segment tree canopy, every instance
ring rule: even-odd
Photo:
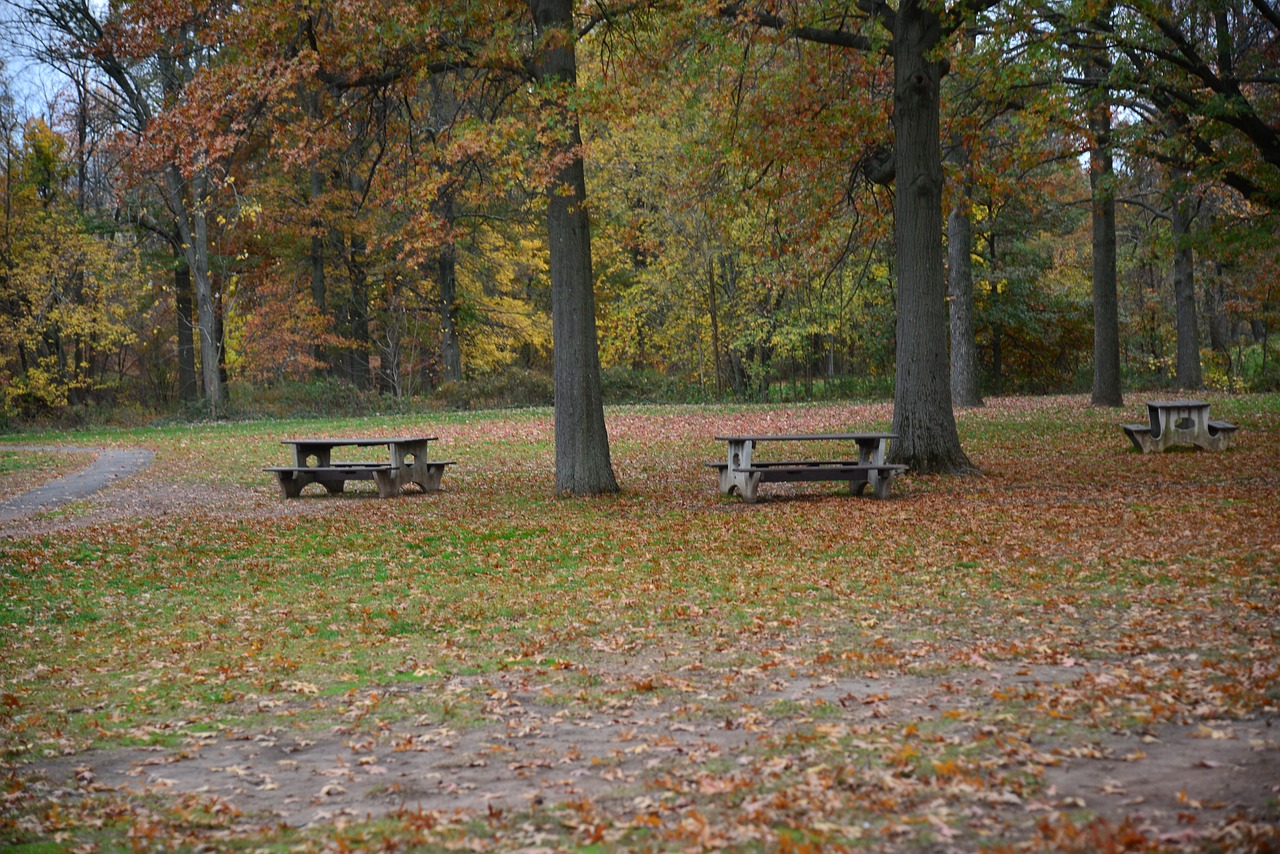
[[[46,417],[97,404],[189,405],[215,415],[300,385],[337,384],[358,396],[551,402],[557,407],[557,487],[572,494],[615,490],[602,407],[613,390],[675,399],[894,394],[895,456],[923,471],[969,471],[951,408],[995,393],[1093,388],[1098,403],[1118,401],[1121,383],[1267,387],[1277,381],[1269,334],[1276,321],[1275,237],[1279,182],[1280,12],[1273,1],[1019,0],[688,4],[527,2],[287,4],[136,0],[101,7],[79,0],[13,0],[8,41],[65,81],[52,103],[4,106],[3,417]]]

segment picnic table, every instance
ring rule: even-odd
[[[282,440],[281,444],[292,446],[293,465],[274,466],[263,469],[275,474],[283,498],[296,498],[309,483],[320,483],[329,494],[342,493],[347,480],[374,480],[381,498],[397,496],[405,484],[416,483],[425,493],[439,490],[445,467],[453,465],[453,461],[432,461],[428,459],[429,443],[439,440],[432,435],[389,438],[311,438]],[[389,449],[389,458],[381,461],[333,461],[333,450],[342,447],[384,447]]]
[[[1229,446],[1232,434],[1239,428],[1229,422],[1211,420],[1209,416],[1210,403],[1198,400],[1159,400],[1147,402],[1148,424],[1123,424],[1122,428],[1136,449],[1145,453],[1162,452],[1175,445],[1191,445],[1208,450],[1224,450]]]
[[[759,483],[818,481],[848,481],[851,492],[859,494],[869,487],[876,498],[888,498],[891,479],[908,468],[903,465],[892,465],[885,462],[889,441],[897,438],[896,434],[879,432],[859,433],[739,435],[716,436],[717,441],[726,442],[726,461],[706,464],[718,470],[720,492],[729,495],[735,491],[748,503],[756,503]],[[857,449],[856,459],[804,459],[785,461],[758,461],[754,454],[757,445],[766,442],[853,442]]]

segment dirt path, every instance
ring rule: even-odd
[[[619,815],[659,808],[679,812],[679,792],[711,791],[740,774],[764,774],[769,767],[818,761],[780,748],[795,739],[884,730],[909,722],[923,730],[938,728],[989,705],[992,673],[959,687],[945,679],[908,676],[872,679],[801,678],[755,686],[722,715],[700,714],[680,698],[621,697],[607,708],[545,704],[541,687],[519,673],[454,679],[437,690],[460,694],[478,689],[488,697],[481,722],[457,729],[427,716],[389,723],[351,722],[351,710],[418,690],[404,686],[337,700],[344,724],[327,728],[298,728],[294,709],[279,708],[280,726],[202,733],[180,724],[168,732],[178,744],[83,753],[37,764],[26,784],[58,800],[102,791],[202,795],[242,816],[245,828],[264,822],[308,827],[419,810],[439,815],[485,815],[587,798]],[[1043,763],[1045,789],[1036,798],[980,789],[956,797],[952,807],[968,809],[974,826],[989,824],[1014,838],[1028,837],[1037,819],[1062,811],[1086,810],[1115,822],[1128,822],[1154,839],[1196,846],[1238,815],[1266,816],[1276,795],[1278,744],[1269,719],[1198,724],[1167,724],[1085,740],[1062,733],[1037,743],[1036,764]],[[1085,674],[1082,668],[1033,667],[996,679],[1006,689],[1062,684]],[[765,711],[779,701],[828,713],[818,722],[805,714],[774,716]],[[952,839],[950,851],[980,847],[981,837]],[[869,786],[884,775],[866,767]]]
[[[588,803],[618,824],[650,816],[659,830],[674,834],[714,797],[746,783],[794,794],[814,780],[813,798],[832,792],[831,764],[843,768],[843,784],[871,797],[938,797],[938,807],[916,805],[927,814],[965,818],[919,827],[943,836],[916,844],[922,850],[976,850],[995,841],[1032,839],[1039,823],[1060,814],[1096,815],[1170,848],[1213,849],[1242,821],[1259,821],[1274,830],[1280,786],[1280,721],[1272,707],[1244,720],[1190,720],[1102,732],[1064,723],[1036,728],[1034,743],[1012,738],[1018,728],[993,694],[1048,694],[1106,674],[1108,663],[1055,667],[1008,663],[999,670],[858,678],[771,670],[749,679],[736,671],[734,700],[724,700],[723,670],[671,672],[633,660],[602,663],[587,675],[620,689],[606,703],[564,702],[564,691],[528,670],[454,678],[432,686],[392,685],[335,697],[317,696],[315,687],[297,683],[295,696],[247,697],[240,712],[253,724],[209,732],[185,720],[148,727],[135,734],[150,746],[67,752],[11,767],[25,795],[62,808],[100,797],[158,795],[179,806],[196,797],[239,817],[231,831],[252,836],[260,826],[322,827],[352,820],[417,813],[427,818],[520,816],[544,806]],[[945,781],[894,776],[884,766],[907,730],[949,740],[960,748],[1007,741],[1006,758],[982,752],[983,761],[1011,762],[1039,780],[1029,792],[987,788],[958,769]],[[85,497],[148,467],[151,451],[24,446],[16,449],[93,453],[91,466],[0,504],[0,524],[66,526],[66,519],[31,520],[32,513]],[[186,511],[212,494],[237,513],[308,513],[307,506],[208,487],[209,493],[143,476],[96,498],[92,517]],[[464,720],[416,713],[423,692],[471,699],[479,709]],[[833,746],[846,742],[878,759],[859,764]],[[530,848],[540,845],[541,826],[531,822]],[[666,684],[665,675],[681,687],[665,691],[644,688]],[[887,837],[887,848],[908,844],[907,838]],[[402,705],[414,713],[378,717]]]
[[[9,445],[0,447],[4,451],[34,451],[94,454],[94,460],[86,468],[55,480],[17,496],[0,502],[0,523],[22,518],[41,510],[47,510],[69,502],[82,499],[118,480],[140,472],[149,466],[154,456],[152,451],[145,449],[116,449],[61,446],[34,446]]]

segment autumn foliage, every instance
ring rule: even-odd
[[[49,48],[44,59],[77,70],[40,125],[10,101],[5,117],[5,287],[6,417],[47,415],[118,400],[160,409],[203,396],[214,414],[266,387],[317,378],[404,401],[511,372],[550,370],[551,280],[543,222],[548,190],[569,157],[585,159],[602,367],[680,384],[689,396],[755,399],[892,391],[902,266],[895,258],[892,35],[856,4],[800,4],[789,10],[691,4],[577,8],[577,85],[535,80],[538,42],[527,3],[326,5],[130,2],[105,9],[60,0],[15,4],[16,21]],[[966,215],[974,230],[974,343],[981,383],[991,393],[1082,388],[1090,371],[1089,224],[1079,204],[1088,192],[1081,155],[1091,146],[1082,58],[1102,35],[1114,58],[1105,86],[1118,110],[1121,353],[1127,383],[1168,383],[1176,334],[1171,265],[1174,249],[1191,250],[1205,382],[1213,388],[1267,387],[1274,379],[1270,334],[1276,309],[1266,248],[1274,244],[1274,83],[1259,73],[1275,55],[1274,19],[1193,2],[1167,18],[1149,3],[1125,3],[1110,33],[1094,33],[1095,4],[1005,3],[946,24],[939,138],[946,167],[943,207]],[[1168,223],[1175,197],[1195,209],[1191,233],[1173,236]],[[111,265],[105,289],[66,286]],[[581,120],[582,146],[566,146],[568,114]],[[78,330],[87,322],[103,330],[94,342]],[[46,179],[28,174],[43,157]]]
[[[888,501],[853,498],[834,485],[774,485],[754,507],[718,495],[704,463],[724,452],[712,436],[744,429],[807,432],[883,426],[888,405],[608,409],[623,494],[567,503],[550,492],[550,411],[154,428],[76,438],[154,448],[154,467],[73,509],[3,524],[0,713],[6,792],[0,840],[13,843],[290,846],[304,849],[546,846],[676,850],[763,847],[772,850],[1268,850],[1277,844],[1275,798],[1277,646],[1275,581],[1276,397],[1212,397],[1213,413],[1242,426],[1229,452],[1133,453],[1111,413],[1089,409],[1084,398],[995,398],[958,419],[982,478],[903,477]],[[380,500],[369,490],[282,502],[260,467],[281,462],[280,435],[430,432],[456,465],[439,493]]]

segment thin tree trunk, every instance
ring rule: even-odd
[[[942,194],[943,180],[940,145],[940,62],[932,57],[941,37],[939,17],[921,0],[900,0],[894,33],[895,53],[894,149],[896,177],[895,208],[896,262],[899,286],[896,332],[896,376],[893,430],[899,437],[891,449],[892,460],[908,464],[913,471],[967,473],[975,470],[961,448],[952,407],[947,346],[946,285],[943,273],[942,232]]]
[[[365,390],[371,388],[373,381],[370,357],[372,346],[370,334],[368,272],[365,260],[366,243],[363,237],[353,233],[350,238],[350,246],[346,256],[350,282],[350,297],[346,307],[346,335],[356,343],[356,347],[348,351],[346,376],[358,389]]]
[[[1176,312],[1176,379],[1179,387],[1186,389],[1199,389],[1203,383],[1199,349],[1197,308],[1195,298],[1194,257],[1190,242],[1193,214],[1191,202],[1180,193],[1173,199],[1171,217],[1174,245],[1173,277]]]
[[[463,370],[461,349],[457,326],[457,263],[456,244],[449,240],[442,247],[437,259],[438,281],[440,296],[440,313],[441,331],[440,354],[442,366],[443,379],[448,382],[460,382],[463,377]]]
[[[179,248],[175,246],[174,276],[175,304],[177,320],[178,397],[181,402],[190,403],[196,400],[198,393],[195,365],[195,349],[193,335],[193,311],[190,269],[184,255]]]
[[[309,223],[311,231],[309,258],[311,273],[311,290],[312,300],[319,315],[324,316],[327,312],[327,294],[324,223],[318,214],[320,199],[324,190],[324,177],[318,168],[311,168],[309,178],[310,201],[313,209],[313,213]],[[318,365],[326,361],[322,345],[317,343],[312,346],[312,355]],[[326,368],[317,368],[317,373],[323,372]]]
[[[443,379],[448,382],[460,382],[463,378],[462,352],[457,325],[458,308],[457,267],[457,247],[452,238],[447,238],[440,248],[437,258],[437,274],[439,294],[439,311],[441,328],[440,351]],[[454,218],[454,207],[452,198],[442,199],[442,217],[451,224]]]
[[[460,382],[463,377],[462,355],[458,329],[457,246],[452,232],[457,221],[456,195],[461,188],[452,181],[443,181],[431,208],[450,232],[444,236],[436,260],[436,275],[438,287],[441,334],[439,348],[443,379],[448,382]],[[429,78],[430,90],[430,123],[433,128],[452,129],[459,119],[460,112],[454,78],[443,75],[434,75]],[[447,171],[448,167],[437,160],[433,165],[438,170]]]
[[[207,223],[205,211],[204,175],[196,174],[184,188],[184,182],[176,166],[168,166],[165,171],[165,178],[171,212],[175,215],[187,262],[195,287],[197,321],[195,330],[199,338],[199,350],[201,357],[201,375],[206,405],[211,416],[220,418],[225,408],[225,393],[220,372],[220,350],[209,265]],[[189,201],[185,190],[190,189]]]
[[[969,216],[968,184],[966,180],[960,195],[948,216],[948,288],[949,296],[951,392],[953,404],[959,407],[979,407],[983,405],[979,381],[977,348],[974,327],[974,304],[972,270],[972,228]],[[968,165],[967,151],[960,154],[962,171],[967,171]]]
[[[551,154],[564,162],[547,190],[547,222],[552,288],[556,490],[563,494],[583,495],[615,492],[619,489],[612,469],[603,411],[590,246],[590,231],[579,127],[576,112],[562,104],[554,105],[561,113],[555,125],[567,135]],[[540,44],[535,62],[535,73],[542,83],[573,88],[576,84],[576,62],[571,0],[528,0]]]
[[[1226,300],[1222,265],[1219,264],[1205,289],[1204,294],[1208,330],[1210,335],[1210,347],[1216,352],[1229,354],[1232,332],[1232,325],[1225,307]]]
[[[715,386],[717,397],[724,393],[724,372],[722,368],[718,312],[715,275],[715,260],[713,256],[707,263],[708,289],[708,309],[710,317],[711,333],[711,344],[715,381]]]

